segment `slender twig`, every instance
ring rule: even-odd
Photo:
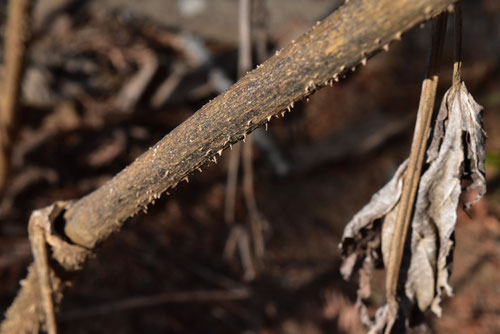
[[[409,160],[404,179],[401,198],[399,203],[395,227],[391,243],[391,250],[387,266],[386,281],[386,289],[387,301],[394,319],[397,312],[398,306],[396,298],[397,294],[397,285],[403,254],[406,237],[411,218],[421,173],[434,105],[435,98],[438,81],[439,67],[444,39],[444,35],[446,27],[447,13],[445,11],[433,21],[432,32],[432,45],[428,63],[426,77],[423,82],[416,123]],[[392,324],[390,324],[386,332],[390,331]]]
[[[238,76],[242,77],[251,69],[252,65],[252,54],[251,31],[251,10],[252,0],[239,0],[239,41],[238,64]]]
[[[247,209],[248,209],[250,225],[252,236],[254,255],[257,260],[261,260],[265,252],[264,233],[264,228],[267,223],[264,218],[260,213],[257,204],[254,187],[253,156],[253,150],[254,136],[258,135],[263,136],[268,135],[264,132],[256,132],[248,137],[248,142],[244,145],[242,159],[243,157],[243,187]],[[268,58],[267,49],[267,31],[266,27],[267,19],[266,0],[252,0],[253,9],[252,26],[255,48],[257,52],[258,61],[262,63]]]
[[[168,293],[164,293],[148,296],[133,297],[121,300],[115,301],[86,308],[80,308],[64,312],[61,317],[61,321],[72,321],[78,319],[83,319],[91,317],[107,315],[111,313],[122,312],[124,311],[157,306],[165,304],[180,303],[222,302],[235,301],[249,298],[252,292],[247,288],[234,288],[226,290],[205,290],[183,291],[175,291]]]
[[[238,60],[238,76],[241,77],[251,68],[252,61],[251,60],[251,17],[250,13],[251,5],[251,0],[239,0],[239,37]],[[230,153],[225,194],[225,220],[227,224],[233,224],[235,217],[236,192],[238,183],[237,179],[241,155],[241,144],[236,144]]]
[[[42,301],[42,306],[45,317],[45,321],[47,333],[52,334],[57,334],[57,324],[55,316],[54,303],[52,296],[52,291],[50,277],[49,254],[47,248],[47,243],[44,236],[44,232],[43,228],[32,221],[29,225],[29,233],[35,265],[37,272],[40,294]]]
[[[225,208],[224,217],[226,224],[230,225],[234,223],[235,219],[235,214],[236,194],[238,179],[238,171],[240,163],[241,151],[241,143],[236,143],[238,144],[233,145],[232,150],[230,153],[225,191]]]
[[[8,7],[7,24],[5,40],[5,84],[0,107],[0,190],[4,188],[6,182],[10,171],[10,156],[12,147],[12,143],[15,132],[22,80],[31,27],[31,15],[33,4],[33,0],[10,0]]]
[[[255,0],[253,9],[254,13],[253,18],[253,24],[254,28],[253,31],[257,60],[260,63],[262,63],[269,57],[267,48],[268,40],[268,31],[269,11],[267,5],[267,0]]]
[[[455,42],[454,55],[453,83],[453,86],[456,87],[460,84],[461,78],[462,56],[461,54],[462,46],[462,17],[461,0],[454,4],[454,38]]]
[[[234,215],[236,200],[237,177],[239,165],[239,159],[243,158],[243,169],[244,179],[243,188],[248,210],[251,212],[257,206],[248,206],[249,202],[256,204],[253,195],[252,146],[251,135],[249,135],[246,143],[235,145],[238,147],[231,152],[226,189],[225,211],[226,223],[234,224]],[[251,25],[252,17],[251,12],[252,0],[239,0],[239,42],[238,65],[238,73],[241,78],[252,67],[252,50]],[[251,244],[248,229],[233,224],[232,229],[237,229],[238,233],[232,231],[228,239],[228,245],[237,242],[241,261],[244,271],[244,276],[246,280],[251,280],[255,278],[255,271],[254,262],[251,255]],[[225,252],[226,258],[230,258],[232,254]],[[229,246],[224,249],[230,251]]]

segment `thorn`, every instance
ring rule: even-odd
[[[169,171],[167,170],[164,175],[164,177],[168,177],[169,173]]]
[[[307,98],[306,96],[306,102],[309,102],[310,101],[308,96]]]
[[[187,182],[185,183],[189,183],[189,180],[187,175],[183,180]]]
[[[380,38],[376,38],[375,41],[376,44],[380,44],[381,43],[381,39]]]
[[[385,44],[383,47],[383,49],[386,53],[387,52],[389,51],[389,44]]]
[[[200,167],[197,167],[197,169],[201,174],[202,170]]]
[[[213,159],[214,163],[217,163],[217,160],[215,155],[214,154]]]
[[[334,75],[334,77],[333,77],[335,82],[338,82],[339,80],[339,79],[338,75]]]
[[[271,120],[272,116],[268,116],[267,118],[268,122]]]
[[[247,121],[247,126],[250,126],[251,124],[251,120]]]
[[[218,152],[219,156],[221,156],[223,151],[223,149],[220,149]]]
[[[268,129],[268,123],[265,123],[265,131],[269,130]]]
[[[367,58],[363,58],[361,61],[361,63],[364,67],[365,66],[367,62]]]
[[[329,84],[332,88],[333,87],[333,79],[329,81]]]
[[[342,73],[345,69],[345,67],[343,64],[340,68],[340,70]]]
[[[355,66],[352,66],[351,69],[352,72],[355,72],[356,68]]]
[[[294,102],[290,102],[292,103],[290,105],[292,109],[294,106]]]
[[[400,40],[402,36],[402,32],[401,31],[397,31],[399,32],[396,32],[395,37],[396,40]]]
[[[233,147],[231,143],[229,144],[231,151]]]
[[[292,111],[291,110],[289,105],[287,108],[288,112]]]
[[[281,115],[281,117],[284,117],[285,113],[286,112],[282,112]]]
[[[243,142],[246,142],[247,135],[246,132],[243,136]]]

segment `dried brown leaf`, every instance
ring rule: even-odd
[[[430,309],[439,316],[441,312],[440,304],[443,292],[451,296],[452,290],[448,282],[451,266],[451,254],[454,244],[453,237],[457,216],[457,209],[462,188],[462,181],[466,179],[473,180],[466,190],[474,190],[478,193],[473,203],[481,198],[486,191],[484,163],[485,155],[484,145],[485,133],[482,127],[481,106],[477,104],[467,90],[463,83],[449,89],[444,96],[435,124],[427,153],[427,164],[421,177],[409,234],[410,247],[405,248],[402,272],[406,272],[404,285],[406,297],[423,311]],[[406,165],[405,161],[389,183],[373,196],[371,200],[346,226],[340,247],[345,258],[342,270],[344,277],[349,277],[356,263],[376,260],[374,255],[381,251],[385,264],[388,260],[398,203],[400,198],[404,172]],[[376,318],[369,326],[372,333],[380,332],[388,322],[386,305],[378,310]],[[380,238],[381,243],[369,242],[375,238],[368,231],[373,231],[377,220],[383,220]],[[366,276],[364,271],[358,302],[367,297]],[[359,309],[363,310],[364,306],[359,305]]]
[[[435,151],[435,143],[440,142],[438,154],[434,157],[429,153],[430,165],[421,177],[412,224],[411,243],[411,259],[406,286],[406,294],[412,301],[416,301],[422,311],[431,306],[432,311],[439,316],[441,312],[440,303],[443,291],[451,296],[452,290],[448,283],[451,261],[450,257],[454,242],[452,238],[455,228],[459,197],[462,190],[462,179],[472,178],[473,182],[468,189],[475,189],[478,193],[476,200],[482,197],[486,190],[484,175],[484,162],[485,156],[484,145],[485,135],[482,125],[481,113],[482,107],[476,103],[463,83],[448,90],[443,99],[437,121],[445,129],[444,133],[436,130],[428,153]],[[437,123],[436,128],[441,127]]]

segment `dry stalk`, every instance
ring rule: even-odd
[[[31,15],[33,4],[33,0],[10,0],[8,6],[6,36],[5,37],[5,75],[4,79],[5,83],[0,106],[0,190],[4,188],[10,171],[10,157],[12,144],[15,131],[17,117],[16,113],[18,108],[20,96],[22,80],[31,27]]]
[[[410,223],[423,164],[433,111],[438,81],[439,67],[446,28],[447,14],[445,11],[433,21],[432,32],[432,45],[428,63],[426,77],[423,82],[418,111],[416,125],[412,142],[409,160],[404,179],[401,198],[399,203],[394,232],[391,243],[391,250],[387,267],[386,280],[386,289],[387,301],[394,320],[398,309],[398,304],[396,299],[397,293],[399,275],[407,232]],[[389,325],[387,331],[390,331],[391,327]]]
[[[462,46],[462,14],[461,3],[460,1],[454,4],[454,39],[455,43],[454,54],[454,58],[453,81],[453,86],[455,87],[459,85],[461,81],[461,76],[462,58],[461,54]]]

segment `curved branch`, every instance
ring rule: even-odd
[[[288,108],[321,87],[338,78],[353,67],[365,62],[367,58],[384,48],[408,29],[440,12],[454,0],[399,1],[387,0],[374,1],[366,0],[348,2],[296,41],[286,47],[255,70],[251,71],[228,90],[207,104],[141,156],[133,163],[100,188],[71,205],[64,216],[66,223],[65,230],[66,236],[75,243],[91,249],[119,228],[122,223],[164,192],[178,183],[214,156]]]

